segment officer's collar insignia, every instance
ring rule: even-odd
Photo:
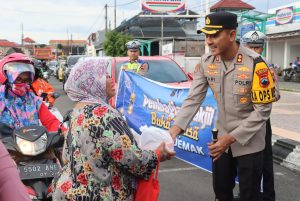
[[[218,63],[220,63],[220,56],[216,56],[215,58],[215,62]]]
[[[205,22],[206,22],[207,25],[209,25],[211,21],[210,21],[209,17],[207,17]]]
[[[255,72],[258,76],[260,81],[259,82],[260,86],[263,88],[267,88],[269,86],[270,82],[268,76],[268,68],[262,68]]]
[[[257,41],[259,38],[259,36],[257,32],[254,32],[251,36],[252,41]]]
[[[236,63],[238,64],[242,64],[243,62],[243,55],[242,54],[238,54],[237,56]]]

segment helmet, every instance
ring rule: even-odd
[[[34,71],[33,62],[29,57],[24,54],[20,53],[13,53],[3,58],[0,62],[0,83],[4,85],[7,80],[7,77],[5,71],[10,69],[11,70],[17,70],[20,72],[18,73],[27,72],[31,72],[34,76]],[[24,63],[26,65],[20,65],[20,63]]]
[[[245,34],[244,35],[242,38],[242,42],[246,45],[253,47],[259,47],[264,45],[265,44],[266,36],[266,35],[259,31],[250,31]]]
[[[130,41],[126,43],[127,49],[129,50],[130,49],[139,50],[139,49],[141,45],[139,41],[133,40],[134,41]]]

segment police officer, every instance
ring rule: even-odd
[[[143,76],[148,72],[148,64],[144,61],[140,59],[139,60],[140,48],[141,46],[139,42],[134,40],[129,42],[125,44],[128,50],[127,53],[129,57],[129,61],[122,65],[122,69],[125,70],[131,71],[139,74]]]
[[[260,55],[261,55],[264,50],[265,40],[266,42],[266,35],[259,31],[249,31],[243,36],[242,41],[246,46],[254,51]]]
[[[195,69],[193,81],[188,95],[176,117],[175,121],[169,132],[174,139],[186,129],[196,113],[205,98],[208,87],[212,89],[218,108],[218,118],[215,127],[220,131],[217,143],[209,143],[208,147],[213,158],[213,186],[216,200],[221,201],[233,201],[233,189],[235,185],[235,175],[239,176],[240,200],[245,201],[256,201],[260,199],[260,183],[262,174],[263,156],[263,152],[265,145],[266,122],[269,118],[271,111],[271,103],[275,100],[274,89],[274,83],[270,71],[263,59],[256,53],[243,46],[236,42],[237,15],[227,12],[219,12],[210,14],[205,17],[205,27],[200,29],[206,36],[206,42],[210,49],[210,53],[202,55],[199,67]]]
[[[264,158],[263,165],[263,189],[262,200],[267,201],[275,201],[274,177],[273,164],[273,160],[272,145],[271,141],[272,135],[272,131],[271,126],[270,119],[268,119],[267,124],[267,130],[265,138],[265,147],[263,157]],[[250,48],[251,49],[257,53],[261,55],[264,50],[265,40],[266,42],[266,35],[259,31],[249,31],[243,36],[242,41],[246,47]],[[276,73],[273,73],[273,78],[276,84],[277,84],[277,80]],[[279,90],[277,90],[275,96],[280,98],[279,94]],[[273,68],[270,68],[271,72],[273,71]]]

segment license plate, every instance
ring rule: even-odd
[[[20,172],[20,176],[22,180],[30,179],[43,178],[52,178],[56,175],[59,170],[58,165],[54,163],[52,164],[38,164],[34,165],[18,166],[19,172]]]

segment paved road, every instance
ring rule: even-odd
[[[159,177],[161,188],[160,198],[159,201],[208,201],[213,200],[212,178],[210,173],[204,171],[197,168],[178,159],[174,159],[170,161],[162,163],[160,169]],[[275,173],[275,185],[277,196],[277,201],[293,201],[300,200],[300,174],[289,170],[274,163]],[[272,122],[277,126],[292,130],[299,132],[300,123],[296,126],[290,125],[289,127],[290,122],[295,122],[297,119],[291,115],[284,115],[277,109],[277,114],[272,115]],[[56,105],[63,114],[70,109],[75,105],[67,97],[63,91],[61,83],[51,78],[51,82],[58,92],[62,94],[60,98],[57,100]],[[294,96],[288,93],[287,97],[282,98],[281,105],[274,106],[274,108],[295,111],[288,103],[287,98]],[[287,121],[282,118],[290,118],[287,123],[282,123]],[[295,104],[297,100],[298,95],[295,95]],[[298,109],[299,112],[300,105],[297,105]]]

